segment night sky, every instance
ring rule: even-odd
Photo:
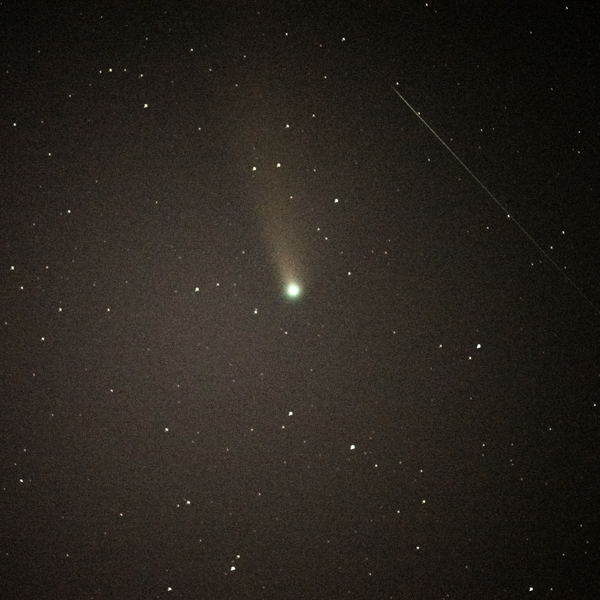
[[[582,3],[407,2],[92,2],[3,2],[0,6],[0,204],[1,380],[0,597],[7,599],[437,599],[600,598],[600,592],[600,184],[600,35],[595,14]],[[496,203],[398,96],[397,90],[493,194]]]

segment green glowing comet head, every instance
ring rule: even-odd
[[[290,282],[286,287],[286,292],[285,290],[286,296],[290,299],[297,299],[301,294],[301,290],[300,286],[296,283],[294,282]]]

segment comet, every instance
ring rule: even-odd
[[[300,285],[294,282],[290,282],[287,286],[285,292],[286,292],[286,296],[291,299],[297,299],[301,294],[301,290],[302,292]]]

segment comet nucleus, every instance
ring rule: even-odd
[[[286,293],[287,297],[291,299],[295,299],[299,297],[301,293],[301,289],[299,285],[296,283],[292,282],[287,285],[286,289]]]

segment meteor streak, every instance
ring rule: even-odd
[[[456,160],[501,209],[506,215],[537,248],[538,250],[556,270],[558,270],[567,281],[593,309],[598,314],[600,314],[600,309],[592,302],[575,282],[571,279],[516,219],[510,215],[506,208],[502,204],[482,182],[467,166],[415,109],[411,106],[405,98],[392,86],[392,89],[400,98],[412,112],[427,128],[449,152]]]

